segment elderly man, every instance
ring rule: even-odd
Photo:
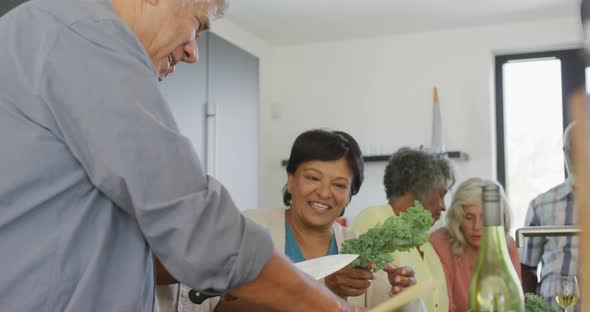
[[[154,306],[154,272],[153,253],[174,278],[194,288],[216,294],[224,292],[285,311],[345,311],[355,309],[329,291],[304,277],[279,253],[275,251],[267,233],[239,213],[225,188],[214,179],[205,175],[189,140],[180,134],[157,84],[180,61],[192,63],[197,60],[196,36],[208,27],[209,19],[222,13],[225,4],[218,0],[32,0],[0,18],[0,80],[2,87],[0,94],[0,262],[0,303],[3,311],[152,311]]]
[[[392,216],[396,216],[414,206],[414,200],[420,201],[423,206],[432,213],[434,220],[438,220],[446,208],[444,198],[448,190],[455,182],[453,170],[448,160],[433,154],[410,148],[401,148],[392,155],[384,172],[384,184],[388,203],[384,205],[368,207],[362,211],[353,221],[350,226],[353,230],[363,233]],[[417,282],[432,279],[436,284],[432,292],[423,298],[429,311],[449,311],[449,303],[443,267],[435,251],[429,242],[417,248],[412,249],[406,252],[397,252],[393,254],[395,266],[413,266]]]
[[[560,276],[574,276],[578,274],[579,237],[571,237],[559,236],[555,237],[534,237],[526,238],[523,245],[519,250],[523,283],[523,288],[528,292],[537,292],[555,307],[558,307],[553,297],[553,292]],[[575,219],[579,209],[575,204],[573,188],[574,180],[571,156],[571,136],[574,122],[564,130],[563,147],[566,169],[568,176],[564,182],[537,196],[530,202],[524,226],[566,226],[577,225]],[[537,268],[541,263],[540,281],[537,281]],[[579,304],[574,311],[582,311]]]

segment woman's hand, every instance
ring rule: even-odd
[[[375,280],[375,274],[369,271],[376,266],[372,264],[366,269],[355,269],[348,267],[346,267],[330,275],[325,278],[325,285],[333,292],[339,296],[344,298],[347,297],[354,297],[359,296],[365,293],[371,284],[371,280]]]
[[[415,284],[416,283],[415,274],[412,268],[407,266],[403,267],[397,267],[389,263],[384,269],[388,276],[389,281],[392,287],[390,292],[390,296],[396,295],[402,291],[406,288]]]

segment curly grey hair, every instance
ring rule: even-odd
[[[195,4],[201,2],[207,2],[211,5],[213,5],[213,10],[210,11],[212,15],[211,17],[217,17],[215,18],[223,17],[228,6],[228,1],[226,0],[177,0],[177,2],[181,5],[188,5]]]
[[[495,181],[478,178],[470,178],[459,185],[454,194],[450,208],[446,214],[447,224],[445,231],[450,243],[454,256],[459,257],[464,254],[464,249],[467,244],[462,227],[462,223],[464,219],[464,206],[469,205],[475,205],[482,204],[482,188],[487,185],[496,185],[500,186],[500,191],[504,208],[504,225],[505,233],[508,233],[511,226],[510,209],[504,192],[501,186]]]
[[[419,201],[426,201],[435,190],[442,188],[450,188],[455,182],[454,172],[448,159],[441,156],[410,148],[406,147],[400,149],[392,155],[386,168],[383,181],[388,201],[394,201],[408,192],[413,192]]]

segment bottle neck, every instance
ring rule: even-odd
[[[491,226],[489,225],[483,227],[482,232],[482,238],[480,246],[480,255],[487,255],[483,258],[490,262],[494,262],[502,260],[507,258],[508,254],[506,243],[506,236],[503,225],[495,225]]]
[[[480,246],[480,259],[489,262],[503,262],[504,260],[509,258],[506,243],[506,236],[503,224],[504,219],[502,198],[499,187],[496,185],[490,185],[488,186],[484,186],[482,196],[483,205],[482,206],[483,218],[482,238]]]
[[[503,208],[501,202],[484,202],[483,207],[483,226],[503,226]]]

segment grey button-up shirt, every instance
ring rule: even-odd
[[[154,300],[153,252],[177,279],[193,288],[223,291],[253,280],[271,256],[272,243],[267,233],[239,213],[225,188],[212,178],[205,175],[189,140],[180,134],[167,105],[160,93],[149,57],[134,35],[120,19],[106,0],[32,0],[0,18],[0,311],[152,311]]]

